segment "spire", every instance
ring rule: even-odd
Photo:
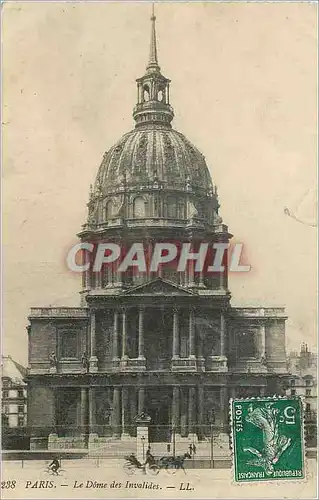
[[[151,29],[151,33],[150,48],[149,59],[147,67],[148,72],[149,71],[160,71],[160,68],[158,64],[157,52],[156,31],[155,24],[156,18],[154,10],[154,3],[152,3],[152,7],[151,24],[152,22]]]
[[[158,64],[155,21],[156,19],[154,12],[154,3],[152,4],[151,27],[151,37],[149,58],[145,73],[142,77],[137,79],[138,95],[138,100],[133,112],[133,116],[136,123],[136,127],[140,127],[149,126],[149,124],[156,124],[165,127],[171,127],[170,124],[174,116],[173,108],[170,105],[169,88],[170,80],[162,75]]]

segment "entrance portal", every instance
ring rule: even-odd
[[[149,429],[149,436],[150,442],[169,442],[171,435],[171,404],[172,400],[171,393],[171,389],[167,387],[160,388],[152,388],[147,392],[146,405],[146,411],[151,418]]]

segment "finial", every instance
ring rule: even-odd
[[[147,67],[147,70],[152,70],[159,71],[160,69],[158,64],[157,53],[156,31],[155,24],[156,18],[155,13],[154,2],[152,2],[152,13],[151,18],[150,18],[152,23],[151,30],[151,35],[150,48],[149,59]]]

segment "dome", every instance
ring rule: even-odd
[[[196,220],[199,227],[205,229],[221,222],[218,212],[219,206],[216,186],[213,186],[210,174],[204,156],[184,135],[172,128],[174,112],[170,102],[170,80],[163,76],[158,63],[155,27],[155,16],[152,16],[150,54],[145,74],[137,80],[137,102],[133,110],[133,117],[135,121],[135,128],[126,134],[104,154],[93,188],[90,194],[88,220],[86,227],[98,231],[108,230],[123,225],[134,227],[161,225],[161,227],[185,227]]]
[[[148,124],[143,127],[137,128],[126,134],[105,154],[96,179],[95,189],[99,189],[104,194],[117,191],[125,179],[126,186],[134,186],[138,188],[146,183],[153,182],[158,182],[163,189],[185,190],[186,184],[194,189],[207,192],[212,188],[211,177],[203,155],[199,151],[184,135],[171,128]]]

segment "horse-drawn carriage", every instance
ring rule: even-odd
[[[184,462],[186,458],[191,458],[191,456],[188,452],[184,454],[179,456],[165,456],[158,459],[149,453],[147,456],[145,463],[141,463],[134,454],[125,457],[126,463],[125,461],[124,468],[125,472],[130,475],[134,474],[137,470],[141,470],[145,473],[148,472],[153,475],[158,474],[160,470],[164,470],[172,474],[176,473],[176,471],[182,469],[186,475],[186,472],[184,466]]]

